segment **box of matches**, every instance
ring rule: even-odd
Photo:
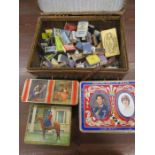
[[[22,102],[36,103],[53,104],[73,105],[77,105],[78,103],[78,93],[79,85],[78,81],[60,80],[55,80],[37,79],[26,79],[24,85],[23,90],[21,98]]]
[[[82,37],[80,38],[85,37],[86,37],[88,30],[88,25],[89,25],[88,21],[82,21],[78,22],[78,23],[76,36],[78,37]]]
[[[91,132],[98,133],[96,132],[111,133],[130,133],[134,132],[135,128],[135,82],[133,81],[89,81],[85,82],[81,82],[80,85],[80,103],[79,110],[80,130],[83,132]]]
[[[30,106],[28,119],[27,124],[24,141],[27,144],[35,144],[50,145],[70,146],[71,124],[71,107],[63,106],[44,105],[40,105],[32,104]]]

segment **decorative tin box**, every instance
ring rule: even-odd
[[[30,107],[29,114],[25,136],[24,142],[28,144],[38,144],[55,145],[59,145],[66,146],[70,145],[71,125],[71,107],[63,106],[42,105],[41,105],[31,104]]]
[[[56,80],[37,79],[27,79],[25,82],[21,98],[22,102],[42,103],[49,104],[55,104],[72,105],[77,105],[78,103],[78,91],[79,85],[78,81]]]
[[[104,81],[106,82],[100,81],[92,81],[90,82],[81,82],[80,87],[80,103],[79,110],[80,130],[83,132],[99,132],[108,133],[106,132],[113,133],[129,133],[134,132],[135,128],[135,82],[133,81]]]

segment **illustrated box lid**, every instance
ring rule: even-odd
[[[38,79],[26,79],[25,82],[21,98],[22,102],[39,103],[49,104],[53,104],[72,105],[77,105],[78,103],[78,93],[79,85],[78,81],[60,80],[56,80]]]
[[[70,145],[71,125],[71,107],[65,106],[42,105],[39,104],[31,104],[30,106],[28,119],[27,124],[24,141],[27,144],[34,144],[53,145],[68,146]]]
[[[135,82],[133,81],[106,81],[104,82],[100,81],[92,82],[86,81],[88,82],[81,82],[80,85],[80,103],[79,110],[80,130],[83,132],[89,132],[122,133],[130,133],[134,132],[135,128]]]

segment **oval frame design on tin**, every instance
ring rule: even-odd
[[[109,96],[104,92],[98,91],[94,93],[93,93],[91,97],[90,98],[90,103],[91,111],[94,117],[99,119],[101,120],[105,120],[109,117],[111,109],[110,101]],[[105,102],[106,104],[102,106],[104,108],[100,110],[99,109],[99,104],[97,100],[97,97],[100,101],[104,99],[104,101],[102,102],[103,104],[105,100]]]
[[[126,91],[122,91],[118,93],[116,99],[116,104],[117,110],[120,116],[127,118],[130,118],[134,116],[135,112],[135,102],[134,97],[130,92]]]

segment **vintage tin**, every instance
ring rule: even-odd
[[[86,82],[81,82],[80,85],[80,103],[79,110],[80,130],[83,132],[92,132],[96,133],[100,132],[105,133],[133,133],[135,130],[135,82],[133,81],[88,81]]]
[[[57,145],[68,146],[70,145],[71,125],[71,107],[63,106],[43,105],[31,104],[30,106],[28,119],[27,124],[24,141],[27,144],[34,144],[53,145]]]
[[[78,103],[78,93],[79,85],[78,81],[60,80],[55,80],[37,79],[27,79],[25,82],[21,98],[22,102],[36,103],[53,104],[73,105],[77,105]]]

